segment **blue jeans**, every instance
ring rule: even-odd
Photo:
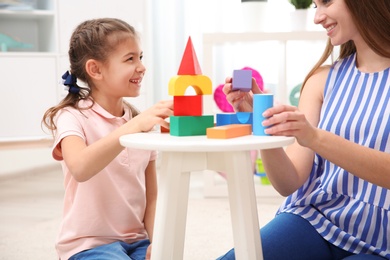
[[[120,241],[105,245],[99,246],[98,247],[83,251],[76,254],[69,258],[69,260],[87,260],[91,259],[96,260],[130,260],[128,259],[137,260],[144,260],[145,258],[147,249],[150,244],[150,240],[141,240],[130,244]]]
[[[297,215],[288,213],[283,213],[278,215],[264,227],[260,231],[262,246],[264,260],[279,260],[283,259],[296,260],[337,260],[341,259],[350,260],[384,260],[381,256],[362,254],[356,255],[335,246],[321,237],[308,221]],[[220,257],[216,260],[234,260],[235,256],[234,249],[232,249],[223,256]]]

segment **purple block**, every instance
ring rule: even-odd
[[[233,73],[232,90],[240,90],[245,92],[249,92],[251,90],[252,84],[252,71],[250,70],[234,70]]]

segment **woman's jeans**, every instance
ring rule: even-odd
[[[284,259],[293,260],[336,260],[340,259],[351,260],[371,260],[384,260],[381,256],[363,254],[355,255],[333,245],[321,237],[308,221],[297,215],[289,213],[283,213],[278,215],[270,222],[260,230],[263,254],[264,260],[280,260]],[[223,256],[218,258],[218,260],[231,260],[235,259],[234,248]]]

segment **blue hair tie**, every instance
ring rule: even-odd
[[[69,71],[66,71],[63,75],[62,77],[63,81],[63,85],[67,86],[66,87],[66,91],[67,89],[69,93],[77,94],[78,92],[79,94],[80,88],[76,83],[77,83],[77,78],[71,74],[70,75]]]

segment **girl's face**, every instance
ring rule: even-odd
[[[316,11],[314,22],[316,24],[320,24],[327,30],[327,34],[330,38],[332,45],[336,46],[347,42],[350,40],[356,40],[360,35],[355,25],[352,20],[350,12],[345,3],[345,0],[314,0]]]
[[[141,83],[146,69],[142,62],[143,54],[142,49],[141,51],[139,40],[134,37],[130,37],[116,46],[116,48],[109,56],[108,60],[104,65],[102,69],[103,77],[103,84],[104,88],[99,91],[105,91],[106,95],[113,96],[117,98],[126,97],[134,97],[139,96],[140,93]]]

